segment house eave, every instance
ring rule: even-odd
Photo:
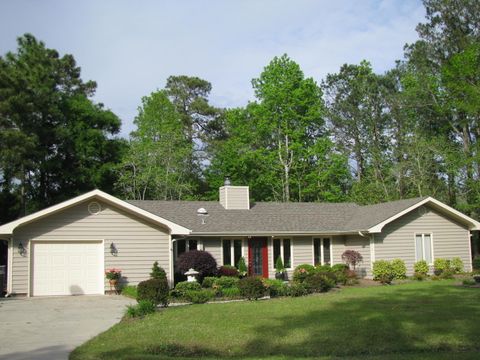
[[[244,237],[263,236],[326,236],[330,235],[332,236],[351,235],[358,234],[358,230],[346,231],[331,231],[333,230],[325,231],[316,230],[314,231],[280,231],[237,231],[227,232],[223,231],[217,232],[197,232],[193,231],[189,236],[196,237],[218,236],[225,237],[240,236]]]

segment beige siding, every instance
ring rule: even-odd
[[[218,266],[219,266],[223,265],[222,260],[222,251],[221,238],[216,237],[218,238],[202,238],[203,246],[204,250],[208,252],[214,257],[216,261]]]
[[[470,244],[469,232],[467,228],[457,223],[432,209],[428,208],[426,212],[423,208],[413,211],[385,226],[381,234],[375,234],[375,260],[391,260],[395,258],[399,258],[405,261],[409,275],[413,273],[413,267],[415,260],[415,233],[431,233],[433,236],[433,254],[434,258],[448,258],[459,257],[463,260],[466,270],[471,270]]]
[[[371,277],[371,269],[370,242],[369,238],[366,238],[359,235],[347,235],[343,236],[337,236],[333,238],[332,264],[344,263],[341,257],[344,251],[349,250],[353,250],[357,251],[362,255],[363,261],[357,267],[357,271],[360,276],[365,277]]]
[[[343,263],[343,260],[341,258],[341,256],[346,249],[345,246],[345,236],[334,236],[332,239],[332,265],[340,263]]]
[[[137,283],[148,278],[153,262],[157,261],[169,274],[169,236],[166,229],[152,225],[141,219],[101,202],[102,212],[96,215],[91,215],[88,211],[88,202],[84,202],[61,212],[16,229],[14,233],[14,250],[18,247],[20,241],[28,247],[27,256],[23,257],[19,255],[17,250],[13,252],[13,280],[12,289],[14,293],[28,293],[30,246],[30,240],[49,240],[54,241],[83,240],[104,240],[105,260],[105,268],[116,267],[122,270],[123,281],[133,284]],[[118,256],[113,256],[110,252],[110,246],[113,241],[118,251]]]

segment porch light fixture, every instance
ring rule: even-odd
[[[27,251],[22,242],[20,242],[18,246],[18,252],[21,256],[25,256]]]
[[[118,254],[118,250],[115,244],[112,242],[110,245],[110,252],[113,256],[117,256]]]
[[[201,220],[202,225],[205,224],[206,224],[206,217],[208,217],[209,216],[208,211],[204,208],[199,208],[197,211],[197,215]]]

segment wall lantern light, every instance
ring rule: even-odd
[[[21,256],[25,256],[27,251],[25,247],[21,241],[18,246],[18,252]]]
[[[118,250],[115,244],[112,242],[110,245],[110,252],[113,256],[117,256],[118,254]]]

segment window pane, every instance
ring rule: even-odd
[[[197,240],[190,240],[188,241],[189,247],[189,251],[196,250],[197,250]]]
[[[223,240],[223,264],[226,265],[231,265],[231,241],[229,240]]]
[[[313,245],[314,247],[314,265],[316,265],[320,264],[321,260],[320,259],[321,254],[320,247],[321,243],[320,239],[316,238],[314,241]]]
[[[423,246],[422,235],[416,235],[416,261],[419,261],[424,259],[423,256]]]
[[[238,263],[242,255],[242,240],[234,240],[234,266],[238,266]]]
[[[285,268],[290,268],[291,266],[291,247],[290,240],[288,239],[284,239],[283,242],[284,260],[284,264]]]
[[[330,252],[330,239],[328,238],[324,238],[326,239],[323,239],[324,260],[324,264],[328,264],[329,265],[331,261],[330,260],[331,257]]]
[[[425,256],[425,260],[426,260],[428,264],[432,264],[433,261],[432,256],[432,249],[431,238],[430,234],[425,234],[424,237],[424,242]]]
[[[186,250],[186,240],[178,240],[177,243],[177,254],[179,255],[185,252]]]
[[[274,239],[273,242],[273,260],[272,267],[274,268],[276,264],[278,257],[280,257],[280,239]]]

